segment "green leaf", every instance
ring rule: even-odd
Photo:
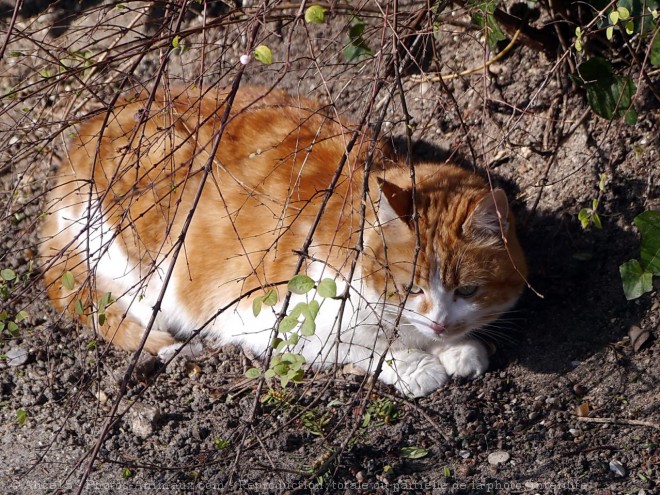
[[[311,318],[306,318],[301,326],[300,332],[302,336],[309,337],[313,336],[315,334],[315,330],[316,328],[314,320]]]
[[[6,324],[6,328],[9,333],[13,336],[18,338],[19,332],[19,326],[13,321],[8,321]]]
[[[623,284],[624,293],[627,300],[633,300],[652,290],[652,274],[643,270],[638,260],[633,259],[628,261],[620,266],[619,269]]]
[[[264,376],[265,378],[269,379],[275,377],[275,372],[273,369],[269,369],[265,371]]]
[[[487,43],[492,51],[495,49],[498,42],[506,39],[506,36],[495,19],[494,12],[497,5],[497,0],[470,0],[467,4],[471,12],[471,17],[474,23],[484,29]]]
[[[255,48],[254,53],[255,58],[266,65],[270,65],[272,62],[272,53],[269,47],[264,45],[260,45]]]
[[[608,26],[606,29],[606,37],[608,40],[612,40],[613,36],[614,28],[613,26]]]
[[[582,37],[583,33],[582,29],[579,26],[575,28],[576,39],[574,43],[575,47],[578,52],[581,52],[583,48],[583,39]]]
[[[579,65],[577,73],[571,75],[575,81],[586,89],[588,103],[594,112],[604,118],[611,120],[624,116],[626,123],[631,124],[636,123],[637,115],[632,106],[632,98],[636,90],[636,86],[630,78],[615,74],[612,66],[606,59],[595,57]]]
[[[294,346],[299,342],[299,335],[296,333],[292,333],[290,337],[287,341],[287,345]]]
[[[21,408],[17,410],[16,414],[16,418],[18,423],[20,427],[23,427],[26,421],[27,417],[27,412],[22,408]]]
[[[64,288],[68,290],[73,290],[75,286],[75,280],[74,276],[71,271],[66,271],[62,276],[61,278],[61,282]]]
[[[280,333],[286,333],[291,331],[298,326],[298,319],[290,316],[286,316],[280,323],[278,329]]]
[[[615,10],[611,12],[610,11],[609,17],[611,24],[616,25],[620,17],[619,12]]]
[[[180,37],[181,36],[177,35],[173,38],[172,42],[172,46],[175,48],[179,48],[180,44]]]
[[[318,5],[312,5],[306,9],[305,14],[305,22],[310,23],[323,24],[325,21],[325,14],[328,8]]]
[[[307,310],[306,317],[310,317],[313,320],[315,320],[317,316],[320,309],[320,306],[318,302],[319,301],[313,300],[307,305]]]
[[[15,322],[18,323],[28,318],[28,316],[29,316],[27,312],[23,310],[20,310],[16,315],[14,319]]]
[[[660,211],[647,211],[635,217],[634,222],[641,234],[641,265],[644,271],[660,277]]]
[[[592,216],[592,221],[595,227],[599,229],[602,229],[602,223],[599,215],[597,214],[599,213],[594,212]]]
[[[14,271],[10,269],[4,269],[0,271],[0,277],[5,281],[11,281],[15,279],[16,275]]]
[[[293,293],[302,295],[307,293],[315,287],[315,282],[311,278],[306,275],[298,274],[291,279],[288,284],[288,290]]]
[[[591,218],[591,210],[586,208],[582,208],[578,214],[578,219],[581,223],[581,225],[583,229],[587,229],[590,224]]]
[[[254,299],[252,306],[253,314],[256,318],[257,317],[261,311],[263,302],[264,296],[259,296]]]
[[[300,369],[294,370],[296,369],[290,369],[287,373],[287,378],[291,381],[295,383],[298,383],[302,381],[304,375],[304,371]]]
[[[371,413],[367,411],[368,412],[365,412],[363,416],[362,427],[364,428],[368,426],[371,422]]]
[[[348,41],[342,51],[343,54],[346,59],[351,62],[358,62],[373,56],[374,52],[369,48],[363,37],[366,26],[362,20],[356,16],[354,16],[351,21],[351,27],[348,34]]]
[[[101,327],[102,326],[104,325],[106,321],[106,317],[105,313],[99,313],[98,316],[98,323]]]
[[[255,379],[260,377],[262,373],[260,369],[256,368],[250,368],[245,372],[245,376],[251,379]]]
[[[403,447],[400,452],[400,457],[410,459],[419,459],[427,456],[429,452],[428,450],[423,448],[417,447]]]
[[[337,289],[336,282],[332,279],[328,278],[324,278],[319,284],[317,289],[318,293],[321,297],[328,298],[335,298],[337,293]]]
[[[630,17],[630,13],[628,9],[625,7],[621,7],[621,6],[617,8],[617,12],[620,19],[623,21],[629,18]]]
[[[84,312],[84,309],[81,300],[76,300],[75,305],[75,311],[79,316],[83,316]]]
[[[655,34],[650,51],[650,61],[652,65],[656,67],[660,67],[660,31]]]
[[[110,305],[112,301],[112,297],[110,292],[105,292],[102,296],[99,301],[99,306],[105,308]]]
[[[263,304],[267,306],[274,306],[278,301],[278,295],[276,291],[272,289],[267,292],[265,296],[263,296]]]

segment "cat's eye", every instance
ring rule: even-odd
[[[409,285],[408,291],[410,295],[418,295],[422,293],[423,292],[422,288],[414,284],[413,283],[410,287]]]
[[[459,287],[455,290],[456,295],[460,297],[467,298],[472,296],[476,293],[478,289],[478,285],[467,285]]]

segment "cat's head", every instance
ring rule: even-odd
[[[393,169],[377,180],[380,193],[377,217],[378,227],[368,239],[367,261],[373,290],[380,289],[387,314],[391,316],[398,311],[401,303],[405,300],[404,318],[426,336],[441,339],[455,339],[498,318],[515,304],[523,289],[526,266],[523,254],[516,237],[514,221],[505,193],[500,189],[491,189],[475,174],[454,166],[429,164],[415,165],[416,178],[414,190],[408,168]]]

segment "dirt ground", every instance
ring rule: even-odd
[[[85,481],[82,493],[249,493],[660,494],[660,349],[657,338],[660,315],[660,286],[635,301],[625,301],[618,265],[639,255],[639,235],[632,221],[642,211],[660,208],[660,114],[650,83],[660,90],[658,71],[645,81],[635,70],[637,125],[597,118],[567,74],[584,55],[559,49],[552,57],[518,40],[506,55],[485,69],[443,81],[432,78],[439,72],[448,75],[484,65],[483,36],[459,7],[448,7],[433,30],[417,44],[401,19],[411,20],[421,7],[401,5],[399,35],[432,54],[415,54],[416,63],[401,64],[400,79],[411,121],[407,123],[393,75],[374,97],[374,80],[386,76],[392,33],[379,10],[393,5],[368,4],[359,15],[366,25],[364,41],[377,55],[363,63],[347,62],[341,53],[350,21],[349,9],[336,3],[324,25],[304,24],[297,5],[276,3],[265,12],[244,1],[243,18],[219,7],[206,21],[198,12],[181,18],[179,47],[172,47],[172,34],[158,34],[153,25],[167,25],[160,12],[146,22],[139,2],[107,6],[90,4],[59,38],[46,28],[58,18],[58,9],[18,17],[0,64],[0,227],[0,269],[13,269],[22,279],[0,296],[0,308],[13,318],[22,309],[28,314],[14,337],[5,330],[0,346],[0,483],[7,494],[76,493]],[[90,332],[55,312],[46,300],[38,278],[36,226],[43,211],[42,197],[67,131],[62,126],[106,105],[118,88],[153,84],[159,73],[164,81],[231,84],[256,26],[256,43],[270,46],[274,62],[269,66],[252,59],[245,69],[244,83],[271,84],[336,104],[338,111],[359,118],[373,101],[369,121],[373,124],[393,93],[382,127],[406,153],[406,125],[413,130],[413,158],[446,158],[488,171],[508,192],[517,214],[519,235],[529,260],[531,287],[492,337],[495,352],[490,370],[476,381],[456,382],[418,401],[401,398],[392,388],[346,370],[307,373],[303,384],[282,388],[267,382],[257,398],[257,382],[245,379],[244,372],[255,364],[237,348],[206,349],[194,362],[180,357],[165,368],[152,358],[142,357],[135,375],[124,381],[131,354],[104,347]],[[598,208],[603,227],[583,229],[576,215],[598,197],[601,173],[607,175]],[[127,385],[117,419],[102,437],[112,404],[122,396],[122,382]],[[532,25],[549,25],[546,9]],[[10,17],[1,21],[2,41],[8,34]]]

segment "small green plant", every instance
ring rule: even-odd
[[[11,269],[4,269],[0,270],[0,303],[9,300],[12,290],[17,286],[22,283],[22,279],[26,283],[32,273],[32,264],[30,264],[26,275],[22,278]],[[25,310],[21,310],[14,314],[10,314],[6,309],[0,312],[0,343],[2,340],[2,335],[6,332],[12,337],[18,337],[20,333],[20,323],[26,320],[29,316]]]
[[[401,416],[401,412],[396,403],[387,398],[382,398],[373,402],[368,406],[363,418],[362,426],[366,427],[372,424],[375,426],[382,426],[396,422]]]
[[[16,420],[20,427],[23,427],[25,424],[28,416],[26,411],[22,408],[21,408],[17,410],[16,415]]]
[[[622,280],[625,297],[629,300],[635,299],[652,290],[653,286],[653,276],[660,276],[660,211],[647,211],[635,217],[634,222],[640,232],[641,237],[640,254],[640,260],[632,259],[622,264],[619,269]]]
[[[571,75],[572,79],[586,90],[588,104],[596,114],[609,120],[621,118],[629,125],[635,125],[638,116],[633,104],[634,96],[637,88],[631,78],[623,74],[622,70],[615,70],[611,62],[600,55],[589,59],[580,64],[576,72]],[[658,32],[658,25],[660,1],[650,0],[646,2],[635,2],[631,0],[620,0],[609,9],[601,11],[602,15],[597,22],[598,30],[605,30],[605,37],[613,43],[617,30],[625,43],[634,35],[638,38],[641,49],[647,53],[650,64],[660,68],[660,36]],[[575,30],[574,48],[578,52],[583,52],[587,43],[587,30],[579,26]],[[634,62],[624,59],[628,67]]]
[[[599,188],[598,196],[592,200],[592,204],[591,208],[582,208],[578,214],[578,218],[581,223],[583,229],[587,229],[592,223],[597,229],[602,229],[602,222],[598,213],[598,209],[602,196],[604,192],[607,179],[607,175],[603,173],[600,177],[598,188]]]
[[[316,299],[312,299],[307,302],[300,302],[281,321],[278,328],[278,334],[271,343],[274,353],[271,359],[269,369],[263,374],[267,378],[278,377],[283,388],[291,382],[300,382],[303,378],[306,361],[303,355],[292,351],[302,338],[310,337],[315,334],[316,326],[315,320],[320,309],[320,304]],[[288,283],[287,289],[293,294],[304,295],[315,289],[317,295],[323,298],[336,298],[337,290],[335,281],[328,278],[321,280],[317,285],[311,277],[300,274],[293,277]],[[274,306],[278,300],[276,291],[271,289],[265,294],[256,298],[253,302],[253,315],[258,316],[264,306]],[[258,378],[262,372],[256,368],[250,368],[244,375],[249,378]]]
[[[342,51],[343,54],[346,60],[350,62],[358,62],[374,56],[374,52],[369,47],[363,36],[366,27],[364,22],[358,17],[354,16],[351,21],[351,26],[348,35],[348,39]]]
[[[229,445],[229,441],[228,440],[217,437],[213,438],[213,442],[215,446],[218,450],[226,449]]]
[[[429,453],[428,449],[423,448],[419,447],[403,447],[399,454],[401,458],[412,459],[418,459],[426,457]]]
[[[472,21],[483,29],[487,44],[491,50],[495,49],[498,42],[506,39],[506,36],[496,21],[494,14],[498,2],[495,0],[468,0],[467,5],[471,15]]]
[[[321,414],[315,409],[304,411],[301,417],[302,424],[312,435],[319,436],[323,436],[325,433],[325,427],[331,422],[333,415],[331,411]]]
[[[122,478],[127,479],[132,477],[133,476],[133,472],[130,468],[126,467],[124,467],[121,474]]]
[[[625,122],[630,125],[634,125],[637,121],[637,113],[633,105],[633,97],[637,88],[631,78],[617,74],[609,61],[601,57],[593,57],[579,65],[576,72],[570,75],[576,84],[585,88],[589,105],[596,114],[608,120],[613,120],[623,117]]]

